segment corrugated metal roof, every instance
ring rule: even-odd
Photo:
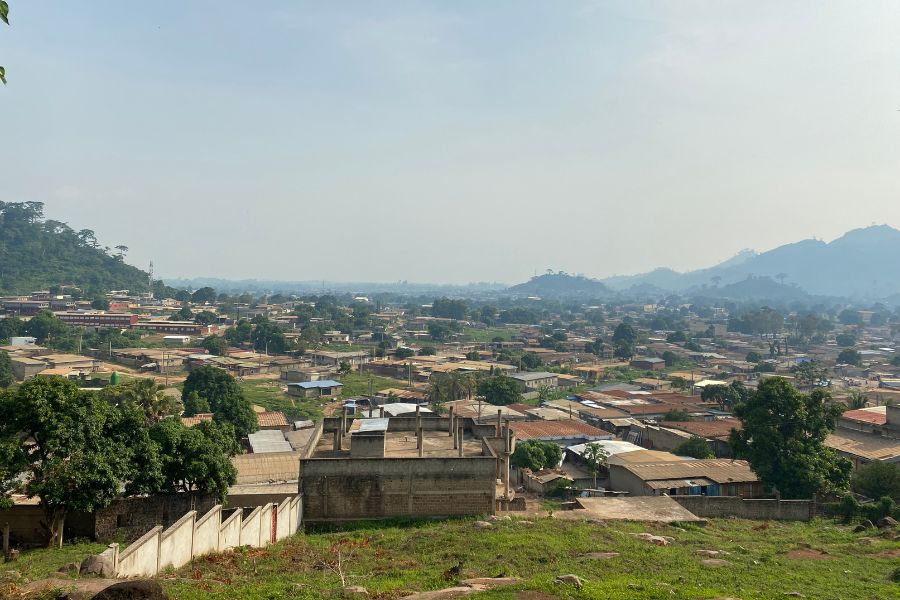
[[[253,453],[291,452],[292,448],[285,438],[283,433],[279,430],[261,430],[248,435],[248,439]]]
[[[689,460],[678,462],[669,462],[626,464],[620,465],[644,481],[662,480],[705,477],[717,483],[757,481],[758,478],[746,461],[712,460]]]

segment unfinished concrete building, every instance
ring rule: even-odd
[[[399,517],[428,518],[468,515],[492,514],[511,500],[512,494],[509,484],[509,463],[514,444],[511,430],[503,423],[487,425],[449,413],[444,416],[420,413],[414,416],[362,418],[349,416],[346,411],[341,416],[325,418],[300,460],[299,484],[303,523],[315,523]]]

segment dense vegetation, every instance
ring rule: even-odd
[[[80,288],[86,294],[116,289],[128,289],[134,291],[147,291],[148,273],[123,262],[128,247],[120,245],[113,249],[100,245],[94,232],[87,229],[76,231],[63,222],[43,218],[43,203],[35,202],[14,203],[0,202],[0,293],[27,293],[35,290],[61,286]]]

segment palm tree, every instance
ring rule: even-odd
[[[138,406],[145,412],[149,423],[156,423],[166,416],[181,414],[183,406],[177,398],[166,393],[163,388],[155,380],[148,378],[142,378],[133,380],[122,386],[122,397],[124,401],[133,403]]]
[[[582,457],[591,469],[593,476],[593,488],[597,489],[597,475],[600,468],[607,460],[609,456],[608,451],[598,444],[594,442],[586,445],[583,452]]]
[[[867,405],[867,398],[864,393],[858,390],[852,390],[849,394],[845,402],[846,405],[849,410],[853,410],[865,408]]]

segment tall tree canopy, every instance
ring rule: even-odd
[[[840,415],[841,406],[827,402],[830,398],[827,392],[818,389],[810,394],[801,393],[783,378],[774,377],[760,383],[757,390],[744,402],[735,406],[735,415],[742,421],[742,430],[731,432],[731,443],[736,457],[747,459],[763,483],[778,490],[784,498],[809,498],[817,494],[847,490],[852,464],[824,445],[827,435],[834,430],[836,418]]]
[[[245,398],[241,389],[233,377],[225,371],[216,367],[203,366],[192,370],[185,381],[182,391],[182,402],[190,406],[196,406],[195,399],[188,400],[193,392],[200,398],[206,400],[216,421],[231,423],[238,437],[244,437],[257,429],[257,418],[249,402]]]
[[[484,396],[487,402],[494,405],[507,405],[521,401],[521,393],[516,381],[509,377],[500,375],[483,379],[477,383],[477,394]]]

